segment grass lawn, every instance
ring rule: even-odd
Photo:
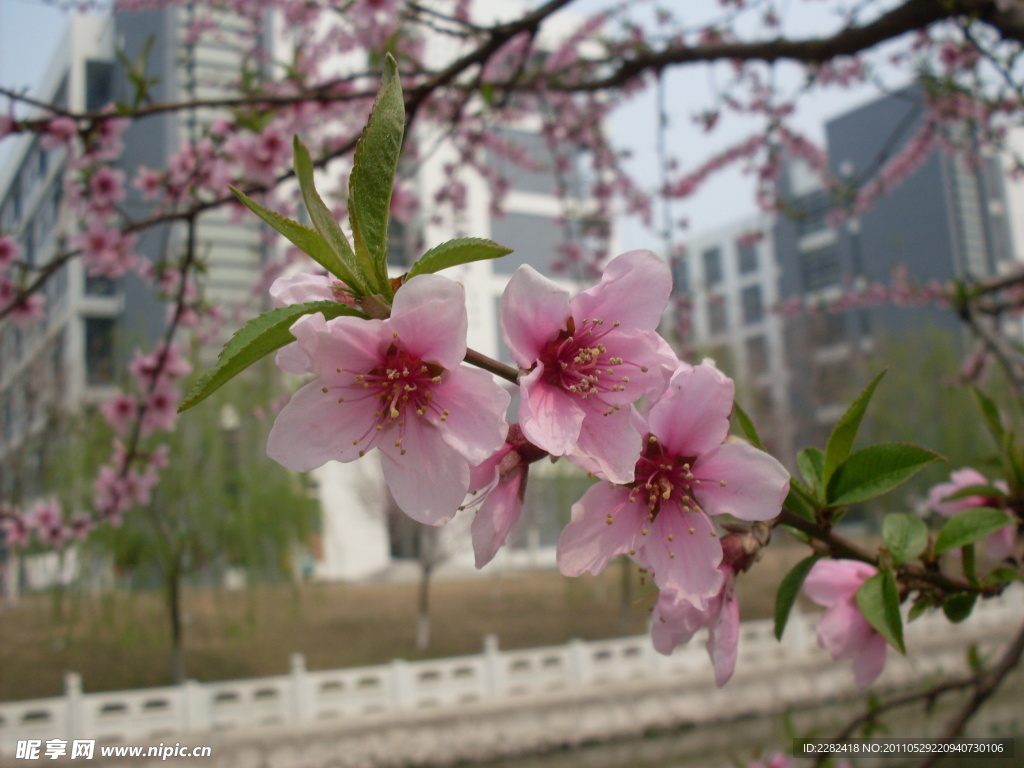
[[[551,571],[486,574],[461,580],[436,580],[431,595],[432,644],[425,655],[414,649],[417,584],[321,584],[260,586],[238,591],[196,589],[185,592],[187,676],[204,681],[285,674],[291,653],[302,652],[310,670],[383,663],[397,657],[410,659],[479,653],[484,635],[496,634],[503,649],[560,644],[573,638],[600,639],[623,634],[623,570],[617,562],[600,576],[569,579]],[[114,592],[101,595],[68,593],[59,602],[54,595],[32,595],[0,612],[0,701],[60,695],[65,671],[80,672],[86,692],[169,685],[171,679],[168,623],[157,592]],[[771,615],[775,588],[787,568],[806,553],[800,548],[781,546],[768,549],[765,559],[738,583],[744,619]],[[628,633],[643,633],[653,600],[631,572],[628,617]]]

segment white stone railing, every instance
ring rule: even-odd
[[[104,742],[161,740],[188,733],[255,729],[276,725],[311,725],[341,718],[345,723],[440,708],[478,707],[487,703],[508,704],[546,697],[596,691],[611,684],[661,686],[693,691],[692,717],[711,719],[725,712],[739,714],[736,702],[743,702],[742,710],[767,712],[795,701],[834,695],[853,678],[846,664],[834,664],[817,647],[814,630],[816,617],[793,612],[783,643],[775,642],[770,621],[745,622],[741,627],[740,660],[733,681],[721,692],[714,689],[710,663],[699,637],[667,658],[655,652],[648,636],[587,642],[575,640],[561,646],[501,652],[492,636],[487,638],[480,655],[410,662],[397,660],[385,665],[324,671],[307,671],[301,654],[292,655],[289,675],[210,683],[188,681],[179,686],[106,693],[83,693],[79,674],[66,674],[64,697],[0,703],[0,754],[12,755],[19,739],[96,739]],[[907,626],[907,642],[917,666],[892,660],[882,681],[900,685],[918,678],[922,672],[961,662],[966,642],[1000,642],[1024,617],[1024,590],[1014,590],[1000,599],[979,604],[968,622],[953,626],[938,614],[925,616]],[[790,684],[780,687],[777,682],[788,673]]]

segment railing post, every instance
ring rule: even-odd
[[[310,719],[310,704],[308,694],[308,681],[304,656],[300,653],[293,653],[290,658],[291,713],[290,718],[293,723],[303,723]]]
[[[567,644],[569,655],[569,666],[570,682],[580,685],[586,685],[591,682],[592,674],[588,646],[584,640],[574,639]]]
[[[391,708],[396,711],[405,709],[411,706],[414,693],[411,689],[411,681],[408,663],[403,659],[395,659],[390,662],[390,697]]]
[[[208,703],[203,687],[200,683],[194,680],[186,680],[181,684],[182,716],[182,725],[185,733],[189,733],[212,729],[213,724],[210,720],[210,715]]]
[[[64,693],[66,704],[66,734],[68,739],[72,740],[77,737],[84,734],[83,721],[84,714],[82,686],[82,679],[80,674],[75,672],[67,672],[64,677]]]
[[[483,640],[484,680],[484,697],[490,699],[500,699],[504,693],[504,672],[501,653],[497,636],[493,634],[486,634]]]

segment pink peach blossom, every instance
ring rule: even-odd
[[[707,608],[703,610],[697,608],[684,596],[671,591],[661,592],[652,617],[651,633],[655,649],[668,656],[676,646],[687,643],[700,628],[708,626],[708,638],[706,646],[715,671],[716,684],[721,687],[730,679],[734,671],[737,657],[739,634],[739,608],[735,591],[735,573],[729,565],[723,564],[719,568],[723,578],[719,592],[709,599]]]
[[[978,471],[971,468],[962,468],[951,473],[951,481],[939,484],[930,489],[927,502],[928,507],[945,516],[950,517],[968,509],[980,507],[1004,508],[1005,499],[999,496],[972,495],[958,499],[947,498],[963,489],[973,486],[990,486],[1004,494],[1008,493],[1008,486],[1004,480],[991,481]],[[1008,525],[986,538],[986,552],[992,559],[1001,560],[1012,555],[1017,548],[1017,533],[1014,525]]]
[[[722,444],[728,433],[734,390],[733,382],[707,363],[693,367],[683,366],[672,377],[667,392],[651,409],[646,419],[636,416],[635,421],[644,437],[644,450],[635,466],[635,480],[626,484],[596,483],[572,509],[571,519],[558,541],[557,560],[564,575],[598,574],[614,555],[629,554],[653,569],[655,582],[661,590],[673,591],[703,612],[722,588],[723,576],[718,569],[724,554],[710,516],[726,513],[749,522],[777,517],[789,488],[789,474],[775,458],[746,444]]]
[[[268,441],[268,455],[289,468],[305,472],[332,460],[350,462],[379,447],[385,479],[399,507],[416,520],[433,525],[444,523],[453,516],[469,490],[471,465],[481,463],[501,448],[508,431],[504,416],[511,397],[487,373],[461,365],[466,349],[467,319],[463,286],[438,275],[420,275],[405,283],[396,294],[390,318],[381,321],[342,316],[326,322],[320,314],[304,316],[291,329],[315,379],[297,392],[276,419]]]
[[[834,659],[852,658],[856,685],[866,689],[883,672],[886,656],[886,641],[865,619],[856,605],[856,593],[862,584],[877,573],[877,569],[867,563],[851,560],[834,560],[824,559],[815,563],[805,580],[803,588],[809,599],[827,608],[818,626],[818,644],[830,653]]]
[[[640,435],[630,421],[631,404],[660,388],[679,361],[655,331],[667,303],[672,282],[668,265],[650,251],[631,251],[612,260],[605,269],[601,283],[570,300],[568,292],[527,265],[520,268],[509,282],[501,301],[502,333],[521,372],[519,421],[528,440],[553,455],[593,460],[607,478],[615,482],[631,482],[636,461],[641,449]]]

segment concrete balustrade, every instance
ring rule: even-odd
[[[12,756],[20,739],[95,739],[105,742],[143,742],[210,732],[252,732],[276,726],[324,726],[337,719],[348,727],[363,720],[378,723],[416,713],[471,711],[485,705],[503,707],[584,695],[603,696],[602,691],[671,688],[674,696],[690,697],[676,704],[672,716],[698,721],[742,713],[772,712],[792,704],[830,698],[853,685],[847,663],[834,663],[817,646],[815,631],[817,616],[793,612],[782,643],[775,640],[771,621],[745,622],[741,627],[739,663],[733,680],[722,691],[714,687],[712,670],[700,636],[668,657],[657,654],[647,636],[587,642],[574,640],[563,646],[501,651],[495,637],[485,637],[482,653],[471,656],[410,662],[399,659],[385,665],[324,671],[307,671],[302,655],[293,654],[288,675],[211,683],[188,681],[179,686],[110,693],[83,693],[81,676],[71,672],[65,678],[65,696],[0,704],[0,755]],[[968,621],[954,626],[939,614],[928,614],[906,626],[908,659],[891,658],[881,683],[892,686],[907,685],[929,672],[963,670],[963,646],[974,641],[991,650],[1014,630],[1024,611],[1024,590],[1017,588],[999,599],[979,604]]]

